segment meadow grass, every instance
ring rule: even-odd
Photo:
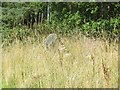
[[[105,42],[98,40],[89,39],[85,37],[82,37],[79,39],[73,37],[71,38],[63,37],[62,40],[64,41],[64,45],[67,49],[69,54],[68,56],[64,51],[60,51],[60,45],[58,44],[53,48],[50,50],[45,50],[42,43],[31,43],[29,39],[25,45],[21,42],[17,41],[9,47],[3,48],[2,55],[3,55],[2,66],[2,87],[5,88],[57,88],[117,88],[118,86],[118,45],[114,43],[113,42],[110,46],[107,41]]]

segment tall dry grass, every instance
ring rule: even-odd
[[[68,52],[61,51],[62,47],[58,44],[51,50],[45,51],[42,43],[31,43],[28,40],[26,44],[24,44],[18,41],[16,41],[16,43],[11,45],[11,46],[4,48],[2,54],[3,54],[2,67],[2,81],[3,79],[2,86],[4,88],[16,88],[14,87],[21,88],[72,88],[117,88],[118,86],[118,45],[114,43],[113,43],[109,46],[108,41],[104,42],[99,40],[94,41],[96,40],[89,39],[85,37],[79,39],[75,38],[61,38],[64,42],[64,46],[67,48]]]

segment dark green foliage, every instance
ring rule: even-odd
[[[21,40],[29,36],[32,36],[37,34],[34,33],[38,33],[37,35],[45,34],[51,33],[54,32],[58,33],[62,35],[72,35],[78,32],[82,32],[84,34],[89,37],[100,38],[105,38],[108,40],[114,40],[119,38],[120,34],[120,2],[94,2],[96,3],[90,2],[82,2],[84,3],[78,2],[49,2],[51,3],[43,2],[25,2],[19,3],[7,2],[3,2],[2,5],[2,26],[3,42],[6,41],[12,42],[13,41],[17,38],[17,39]],[[30,13],[34,14],[35,21],[33,24],[33,28],[29,30],[27,26],[29,25],[30,27],[30,21],[28,21],[28,17]],[[50,22],[47,22],[47,7],[49,3],[50,9]],[[43,20],[43,21],[41,20],[42,18]],[[24,22],[24,23],[21,22],[25,21]],[[43,18],[42,16],[43,13]],[[77,28],[79,29],[74,29]],[[25,23],[26,21],[26,25]]]
[[[27,29],[19,28],[15,28],[11,29],[9,28],[5,28],[3,29],[2,30],[2,39],[4,43],[12,43],[14,40],[19,39],[17,40],[22,40],[28,37],[28,35],[29,37],[31,32]]]

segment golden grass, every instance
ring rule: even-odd
[[[58,48],[61,45],[56,45],[54,49],[52,50],[45,51],[41,43],[35,43],[31,44],[29,41],[27,44],[23,44],[17,41],[16,43],[8,47],[2,52],[3,56],[2,65],[2,76],[3,74],[2,80],[3,78],[2,87],[5,88],[56,88],[117,88],[118,86],[118,48],[117,44],[114,43],[109,46],[107,42],[103,42],[99,40],[95,41],[91,39],[85,37],[78,40],[78,39],[63,38],[65,47],[68,49],[70,55],[66,55],[66,53],[62,52],[60,52]]]

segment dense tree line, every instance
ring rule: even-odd
[[[86,35],[90,36],[99,37],[104,36],[107,38],[112,38],[113,40],[119,37],[120,23],[120,2],[48,2],[21,2],[17,3],[13,2],[3,2],[1,7],[2,7],[2,30],[4,38],[5,38],[4,34],[6,34],[10,31],[9,29],[22,27],[25,26],[32,29],[33,30],[38,28],[35,25],[35,24],[44,26],[44,30],[43,31],[50,28],[52,29],[54,28],[55,30],[58,26],[59,28],[60,29],[56,31],[62,33],[67,33],[74,32],[76,27],[79,28],[80,32],[81,32]],[[50,14],[49,26],[47,21],[48,17],[48,5],[49,7],[49,16]],[[18,32],[20,32],[19,30],[18,28]],[[50,30],[46,31],[49,32]],[[45,25],[47,24],[48,26]]]

